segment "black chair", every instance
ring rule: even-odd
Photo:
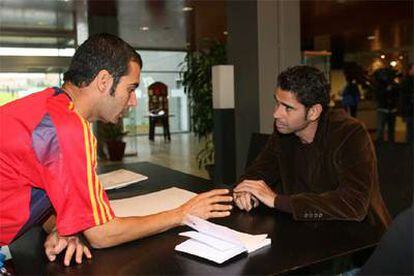
[[[391,215],[395,217],[402,211],[410,207],[413,202],[414,171],[413,164],[413,145],[406,143],[378,143],[375,145],[378,162],[378,170],[381,193]]]
[[[269,139],[271,135],[270,134],[254,133],[253,133],[251,137],[245,168],[248,168],[260,153],[266,144]]]
[[[35,271],[40,269],[44,271],[44,265],[45,263],[44,256],[39,256],[39,252],[44,252],[44,247],[43,245],[46,238],[46,233],[41,226],[37,226],[32,228],[10,244],[9,246],[12,257],[12,262],[14,267],[20,267],[16,274],[27,275],[33,275],[33,269],[34,267],[38,268]],[[30,263],[30,266],[24,265]],[[45,270],[43,274],[46,274]]]
[[[168,90],[168,86],[161,82],[155,82],[148,87],[148,99],[149,121],[149,140],[154,141],[155,127],[158,126],[163,126],[164,141],[171,140],[170,134],[169,123],[169,117]]]
[[[166,141],[170,141],[171,139],[170,131],[169,126],[169,115],[165,114],[161,115],[152,114],[152,112],[149,116],[149,140],[154,141],[155,131],[155,127],[159,125],[163,126],[163,132],[164,140]]]

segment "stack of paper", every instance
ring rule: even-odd
[[[123,169],[118,170],[107,173],[99,175],[99,178],[105,190],[115,189],[127,186],[130,184],[134,183],[148,179],[148,177],[134,172]]]
[[[271,244],[271,239],[267,238],[267,234],[253,235],[236,231],[226,227],[215,224],[194,216],[188,216],[187,223],[185,224],[198,231],[191,231],[180,233],[181,236],[189,237],[190,239],[176,246],[175,250],[191,254],[213,261],[220,264],[231,258],[244,252],[251,253],[263,247]]]

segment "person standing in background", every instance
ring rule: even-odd
[[[386,126],[387,128],[388,142],[395,142],[395,124],[396,120],[397,106],[399,94],[399,88],[397,84],[394,80],[396,75],[394,70],[390,68],[382,68],[374,71],[374,78],[376,82],[376,97],[378,105],[377,108],[377,127],[376,138],[377,142],[384,142],[384,132]]]
[[[357,115],[357,110],[360,98],[360,91],[357,84],[355,79],[351,78],[350,76],[346,76],[346,85],[342,93],[342,104],[346,112],[356,119]]]
[[[402,79],[401,84],[401,88],[400,107],[401,115],[406,125],[406,143],[414,143],[414,138],[413,134],[414,122],[413,118],[414,116],[413,108],[414,102],[414,63],[410,63],[407,68],[406,74],[404,78]]]

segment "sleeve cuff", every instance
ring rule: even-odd
[[[281,211],[289,213],[292,213],[292,209],[290,205],[290,199],[289,195],[278,195],[275,197],[274,206],[275,208]]]

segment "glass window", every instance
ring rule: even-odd
[[[44,56],[67,57],[71,57],[75,54],[75,49],[73,48],[40,48],[18,47],[0,47],[0,56]]]
[[[0,73],[0,106],[14,100],[25,96],[42,90],[48,87],[57,86],[61,86],[61,74],[57,73]]]
[[[141,82],[139,87],[136,91],[137,101],[137,106],[131,109],[128,115],[124,120],[124,125],[128,133],[128,137],[133,137],[140,134],[148,134],[149,130],[148,105],[148,87],[153,83],[157,81],[162,82],[168,86],[169,119],[170,129],[170,133],[185,132],[189,132],[189,113],[187,97],[181,84],[179,73],[182,69],[184,59],[186,53],[181,51],[139,51],[144,63],[143,69],[141,75]],[[62,86],[62,74],[49,72],[50,73],[0,73],[0,105],[22,97],[32,93],[40,91],[47,87],[58,86]],[[40,56],[71,56],[75,49],[39,49],[27,48],[22,51],[16,48],[12,49],[3,47],[0,47],[0,55],[8,55],[12,54],[17,55]],[[155,133],[162,133],[162,129],[157,128]]]
[[[128,117],[123,119],[125,127],[129,132],[128,136],[134,136],[140,134],[147,134],[149,131],[148,104],[148,87],[153,83],[157,81],[162,82],[168,86],[168,95],[170,122],[170,132],[173,133],[189,131],[189,118],[187,98],[181,85],[179,73],[185,57],[185,52],[169,51],[138,51],[142,58],[143,62],[143,68],[141,74],[141,80],[139,88],[136,89],[137,103],[137,107],[130,111]],[[157,129],[155,133],[162,133],[162,130]]]

